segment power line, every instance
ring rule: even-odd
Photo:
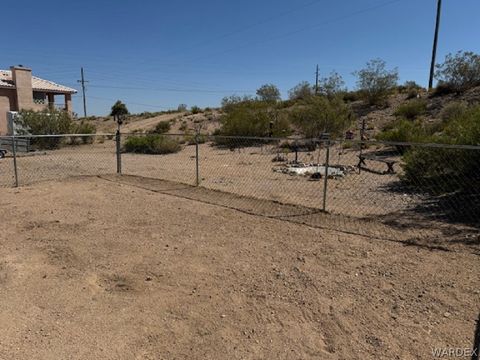
[[[119,89],[124,90],[145,90],[152,91],[169,92],[192,93],[209,93],[214,94],[237,93],[253,93],[256,91],[250,90],[227,90],[229,89],[221,90],[202,89],[174,88],[151,88],[141,87],[121,86],[99,85],[90,85],[90,87],[95,88]]]
[[[403,0],[390,0],[377,5],[368,7],[342,16],[337,17],[315,25],[302,28],[276,36],[246,44],[215,53],[211,53],[207,56],[203,56],[192,59],[191,61],[196,61],[202,59],[208,58],[211,56],[215,56],[237,50],[249,47],[252,45],[257,45],[276,40],[278,40],[295,35],[299,33],[318,28],[340,21],[371,11],[397,3],[401,2]]]

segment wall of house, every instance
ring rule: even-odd
[[[0,89],[0,135],[8,135],[7,133],[8,131],[7,112],[12,111],[17,111],[15,93],[15,89]]]

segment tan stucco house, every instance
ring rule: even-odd
[[[74,89],[57,84],[53,82],[32,76],[32,70],[22,66],[13,66],[8,70],[0,70],[0,135],[8,135],[8,112],[14,111],[29,110],[39,111],[50,107],[72,112],[72,94],[77,93]],[[57,97],[61,97],[64,101],[55,102]]]

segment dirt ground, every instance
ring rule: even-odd
[[[315,228],[276,219],[250,215],[224,207],[164,194],[117,182],[87,177],[57,182],[47,182],[17,189],[3,189],[0,201],[0,321],[0,359],[397,359],[432,359],[432,348],[471,348],[480,306],[479,256],[467,251],[439,251]]]

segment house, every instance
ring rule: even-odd
[[[31,110],[39,111],[48,108],[54,108],[63,110],[72,113],[72,94],[77,93],[74,89],[46,80],[33,76],[31,69],[18,65],[20,66],[13,66],[8,70],[0,70],[0,135],[9,135],[8,113],[12,111]],[[61,97],[63,102],[56,103],[57,97]]]

